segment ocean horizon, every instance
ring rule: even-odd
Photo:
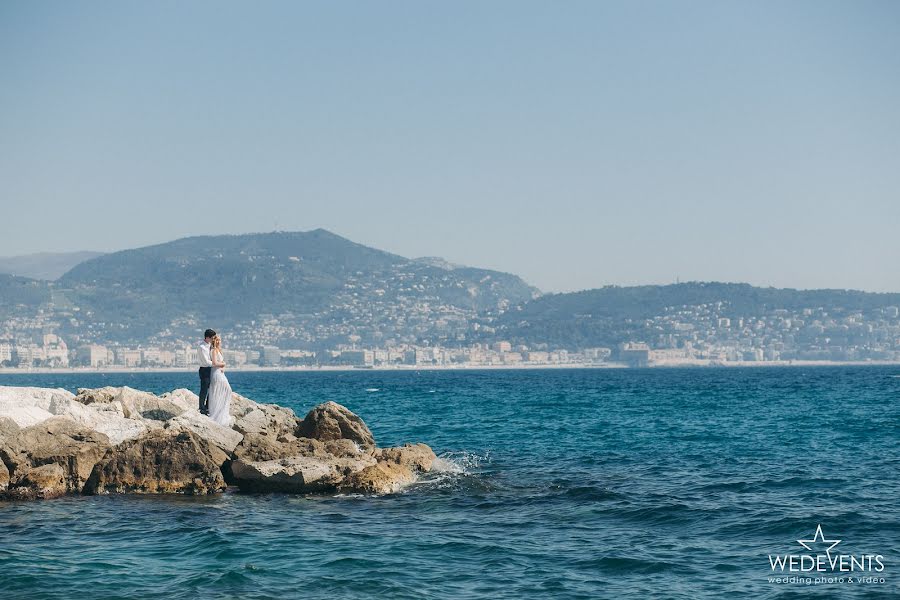
[[[399,494],[335,496],[227,493],[209,496],[98,496],[0,504],[0,576],[4,598],[68,598],[87,591],[96,598],[368,598],[689,598],[726,596],[887,598],[899,594],[896,560],[900,552],[900,455],[897,444],[899,368],[887,366],[825,366],[812,368],[700,369],[696,368],[229,372],[234,391],[258,401],[286,405],[302,416],[316,404],[334,399],[363,417],[382,447],[414,440],[430,444],[440,458],[438,468]],[[810,553],[797,541],[814,539],[818,528],[846,557],[881,556],[883,570],[852,573],[873,580],[847,583],[811,581],[824,573],[781,573],[769,559]],[[76,388],[126,385],[156,393],[197,386],[195,373],[114,373],[1,374],[0,385]]]

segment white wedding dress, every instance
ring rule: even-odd
[[[230,407],[232,395],[232,389],[222,369],[217,367],[212,367],[210,383],[208,394],[209,417],[221,425],[228,427],[232,425],[233,420],[230,414]],[[216,352],[213,358],[213,362],[222,362],[222,355]]]

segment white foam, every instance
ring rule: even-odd
[[[460,464],[452,460],[440,457],[437,457],[433,462],[431,471],[438,473],[463,474],[466,472],[464,467]]]

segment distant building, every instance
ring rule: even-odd
[[[4,363],[12,363],[13,355],[13,347],[11,344],[3,342],[5,343],[0,343],[0,366]]]
[[[128,367],[136,367],[141,366],[141,350],[125,348],[117,348],[115,351],[116,364]]]
[[[244,366],[247,361],[247,353],[243,351],[229,350],[223,350],[223,358],[226,364],[231,367]]]
[[[33,343],[20,343],[15,346],[15,356],[14,361],[21,367],[29,367],[43,363],[44,357],[43,348]]]
[[[545,363],[549,361],[549,352],[543,351],[530,351],[525,354],[525,360],[529,362],[536,363]]]
[[[583,353],[586,358],[591,360],[600,361],[605,361],[611,356],[612,352],[610,348],[602,347],[597,347],[593,348],[588,348],[584,349]]]
[[[523,358],[522,354],[518,352],[502,352],[501,355],[501,359],[504,364],[518,364],[522,362]]]
[[[281,352],[279,348],[275,346],[263,346],[260,350],[260,365],[267,366],[278,366],[281,362]]]
[[[157,348],[148,348],[141,351],[141,364],[145,366],[170,367],[175,365],[176,361],[175,352],[164,350]]]
[[[374,353],[370,350],[342,350],[339,357],[338,357],[340,364],[350,366],[372,366],[374,363]]]
[[[649,346],[645,343],[639,343],[630,342],[619,345],[619,360],[626,363],[630,366],[635,367],[644,367],[649,364],[650,354]]]
[[[510,342],[506,341],[498,341],[493,344],[491,348],[496,352],[508,352],[511,350],[511,346]]]
[[[304,350],[281,350],[281,364],[286,366],[309,365],[315,364],[315,352]],[[246,354],[244,353],[243,362],[246,362]]]
[[[75,362],[81,366],[88,366],[94,368],[103,367],[108,365],[112,362],[110,359],[109,352],[106,346],[94,344],[83,345],[78,347],[75,353]]]
[[[68,367],[69,363],[68,349],[66,343],[55,334],[45,334],[43,337],[43,353],[46,366],[55,367]]]
[[[174,366],[186,368],[199,365],[198,348],[190,345],[186,345],[176,349],[174,352]]]

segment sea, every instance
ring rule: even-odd
[[[440,456],[436,470],[400,494],[333,496],[225,493],[206,497],[150,496],[68,497],[47,502],[0,502],[0,598],[245,599],[336,598],[627,598],[898,598],[900,587],[900,366],[734,368],[229,372],[234,390],[257,401],[290,406],[300,417],[316,404],[333,399],[363,417],[381,446],[424,441]],[[198,388],[196,373],[0,374],[0,384],[75,388],[125,385],[158,393],[182,387]],[[866,561],[868,569],[829,570],[829,559]],[[793,556],[799,569],[815,560],[816,570],[778,571],[779,560]]]

